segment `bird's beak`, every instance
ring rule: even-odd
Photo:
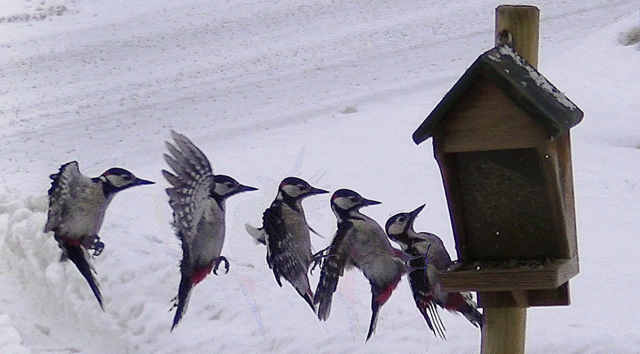
[[[411,217],[412,220],[414,220],[417,216],[424,208],[426,205],[425,203],[409,213]]]
[[[136,185],[142,185],[155,184],[155,182],[138,178],[136,178],[135,186]]]
[[[310,190],[309,195],[324,194],[329,193],[329,191],[317,188],[312,187],[311,192]]]
[[[362,202],[362,206],[366,206],[377,205],[381,204],[381,202],[373,200],[365,199],[363,198]]]
[[[244,185],[240,185],[238,189],[238,193],[244,192],[255,191],[259,189],[254,187]]]

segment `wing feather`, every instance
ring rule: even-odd
[[[318,318],[321,320],[327,320],[330,314],[332,297],[337,288],[339,277],[342,276],[348,256],[348,252],[344,249],[345,245],[345,240],[352,226],[351,221],[345,221],[338,224],[338,229],[327,254],[323,261],[321,275],[314,298],[314,304],[318,304]]]
[[[281,287],[282,285],[280,278],[283,274],[283,265],[286,263],[292,263],[291,260],[284,259],[286,252],[283,252],[285,244],[288,241],[286,229],[283,221],[281,208],[272,206],[263,212],[263,226],[267,235],[266,239],[267,253],[267,262],[269,266],[273,271],[276,280]]]
[[[287,231],[282,212],[281,205],[276,204],[265,210],[263,217],[263,226],[267,236],[267,261],[273,272],[279,284],[281,276],[294,285],[294,286],[301,294],[305,293],[308,287],[308,279],[306,275],[308,267],[303,260],[297,258],[293,250],[291,249],[296,241],[291,233]]]
[[[78,164],[76,161],[72,161],[61,166],[59,172],[51,176],[53,179],[50,189],[48,190],[49,200],[48,216],[44,231],[45,232],[52,231],[59,227],[62,221],[65,206],[71,198],[71,191],[74,187],[74,183],[81,174],[80,173]]]
[[[191,244],[197,233],[197,228],[205,212],[206,208],[210,206],[211,200],[211,192],[214,186],[214,176],[209,162],[204,154],[185,136],[172,131],[172,136],[180,149],[167,142],[166,145],[171,155],[164,154],[165,161],[173,170],[175,174],[165,170],[162,171],[164,177],[173,187],[167,188],[166,192],[170,198],[169,203],[173,210],[174,224],[179,238],[188,245]]]
[[[182,180],[177,176],[165,170],[162,170],[162,173],[164,177],[173,187],[177,187],[181,186]]]
[[[174,140],[178,146],[196,169],[198,174],[200,175],[208,173],[213,173],[212,168],[207,158],[201,150],[195,146],[195,144],[185,136],[176,132],[172,130],[171,133]]]

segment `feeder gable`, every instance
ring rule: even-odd
[[[503,105],[498,112],[506,112],[520,110],[537,123],[552,137],[556,137],[564,133],[581,121],[583,112],[534,68],[527,63],[506,44],[487,51],[476,60],[433,111],[413,134],[414,143],[418,144],[433,136],[438,126],[445,118],[449,120],[454,116],[453,127],[447,129],[455,129],[456,123],[455,117],[460,105],[476,105],[482,114],[482,108],[487,112],[485,120],[478,120],[476,124],[482,124],[491,129],[497,129],[491,117],[495,116],[495,108],[488,107],[493,102]],[[503,140],[512,128],[522,129],[508,125],[531,125],[525,121],[521,114],[511,114],[520,117],[512,121],[502,119],[500,128]],[[485,107],[477,104],[480,99]],[[509,98],[501,101],[500,97]],[[507,101],[513,102],[510,107]]]
[[[437,132],[438,142],[443,152],[481,151],[538,147],[548,135],[542,126],[529,118],[525,111],[512,100],[490,79],[484,75],[478,75],[466,90],[464,98],[455,102],[446,114],[446,122],[440,125]]]

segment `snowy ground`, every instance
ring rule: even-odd
[[[369,317],[369,284],[357,270],[342,278],[329,322],[321,324],[288,284],[279,289],[266,265],[264,248],[254,244],[243,228],[245,221],[257,225],[281,178],[295,174],[324,189],[351,188],[384,204],[364,211],[382,223],[391,215],[427,203],[416,228],[440,234],[451,251],[454,246],[440,175],[429,142],[415,147],[410,138],[413,131],[476,57],[492,45],[493,9],[500,3],[489,1],[345,1],[313,0],[229,1],[173,0],[158,2],[114,0],[0,0],[0,250],[0,353],[354,353],[477,353],[480,333],[460,316],[443,314],[449,340],[442,341],[432,336],[414,305],[405,280],[382,310],[376,334],[364,344]],[[640,44],[621,45],[640,25],[637,1],[570,1],[539,1],[542,16],[540,71],[586,112],[584,121],[572,131],[581,274],[571,282],[572,306],[528,310],[528,353],[640,353],[636,300],[640,288],[639,247],[635,233],[640,227],[640,135],[639,130]],[[163,145],[171,128],[187,135],[207,153],[217,173],[225,173],[261,190],[231,198],[228,203],[228,236],[223,253],[231,262],[230,274],[210,277],[196,287],[183,323],[171,334],[170,301],[178,291],[180,247],[169,226],[170,212],[161,176]],[[107,311],[103,313],[74,266],[57,262],[60,253],[50,235],[41,233],[46,216],[48,176],[69,160],[78,160],[83,173],[95,176],[116,165],[159,183],[126,191],[113,201],[100,234],[107,248],[95,261]],[[311,225],[326,238],[312,237],[316,250],[327,245],[336,225],[325,195],[304,202]]]

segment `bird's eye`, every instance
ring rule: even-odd
[[[404,223],[406,219],[404,216],[399,217],[397,220],[399,223]]]
[[[358,199],[354,196],[350,196],[347,198],[351,201],[355,201]]]
[[[234,185],[230,182],[225,182],[225,186],[228,188],[232,188],[233,186]]]
[[[302,190],[306,189],[304,185],[300,184],[298,184],[297,187],[301,190]]]

